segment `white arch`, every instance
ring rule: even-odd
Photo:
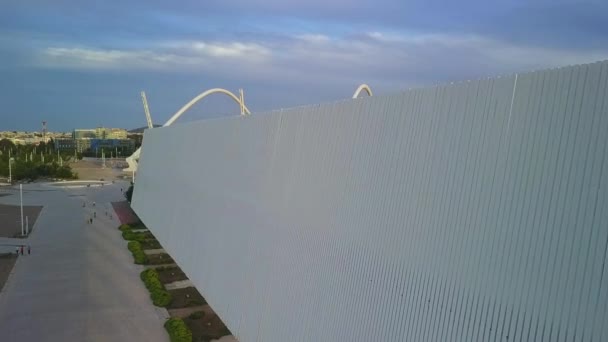
[[[141,91],[142,103],[143,103],[144,111],[146,117],[148,128],[153,128],[153,124],[147,101],[146,95],[144,91]]]
[[[240,106],[241,115],[251,115],[251,113],[244,103],[244,98],[242,89],[239,89],[240,98],[235,95],[231,92],[225,89],[219,88],[214,88],[206,91],[198,95],[185,105],[172,116],[162,127],[168,126],[172,124],[189,109],[195,104],[207,96],[216,93],[222,93],[229,96],[231,98]],[[126,160],[127,164],[130,166],[122,171],[135,172],[137,169],[139,159],[141,151],[141,146],[130,156]]]
[[[220,88],[214,88],[206,91],[198,95],[185,105],[172,116],[163,126],[169,126],[181,116],[185,112],[195,104],[207,96],[216,93],[222,93],[227,95],[235,101],[241,108],[241,115],[249,115],[251,114],[249,110],[245,105],[244,102],[231,92],[227,90]]]
[[[358,98],[360,94],[363,90],[365,90],[369,96],[373,96],[371,88],[366,84],[361,84],[357,89],[352,97],[354,99]]]

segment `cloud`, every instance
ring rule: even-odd
[[[117,2],[111,0],[102,2],[93,7],[77,0],[65,0],[53,1],[34,0],[23,2],[15,1],[4,4],[0,13],[0,27],[29,28],[39,33],[48,31],[64,33],[75,38],[115,39],[127,36],[165,38],[175,37],[199,39],[201,34],[221,35],[239,32],[248,32],[251,27],[262,27],[274,32],[287,32],[302,27],[308,28],[300,34],[310,34],[316,30],[322,32],[340,25],[346,29],[378,31],[405,31],[410,30],[429,33],[478,34],[508,42],[526,43],[549,47],[600,47],[608,43],[608,2],[600,0],[522,0],[500,1],[465,0],[456,2],[428,0],[385,0],[369,1],[355,0],[321,1],[315,0],[299,2],[271,0],[202,1],[196,0],[185,0],[177,3],[163,0]],[[132,13],[137,13],[138,18],[135,26]]]
[[[239,57],[264,56],[269,54],[269,51],[267,49],[256,44],[251,44],[243,43],[235,42],[237,43],[221,44],[210,44],[200,43],[194,46],[196,49],[205,52],[211,56],[216,57]]]
[[[215,63],[237,62],[249,64],[261,61],[271,54],[267,48],[254,43],[232,42],[177,41],[155,43],[144,49],[106,49],[95,47],[51,47],[45,48],[37,59],[39,66],[47,68],[72,69],[92,69],[149,70],[183,71],[201,68],[205,69]]]
[[[258,59],[262,59],[270,55],[271,53],[267,48],[259,44],[248,42],[216,42],[194,41],[174,41],[170,42],[164,42],[159,45],[185,53],[209,57],[218,58]]]
[[[330,37],[326,35],[322,34],[300,34],[302,35],[297,35],[294,37],[305,42],[312,43],[326,43],[330,41]]]
[[[604,59],[608,58],[608,3],[604,0],[523,0],[501,1],[466,0],[455,2],[428,0],[355,0],[288,2],[276,0],[218,1],[183,0],[178,3],[162,0],[120,2],[111,0],[91,6],[79,0],[6,1],[0,12],[0,70],[9,76],[0,79],[0,85],[14,102],[5,106],[9,112],[29,113],[29,120],[38,122],[39,107],[55,110],[58,117],[71,110],[77,118],[86,117],[77,112],[97,113],[102,118],[108,112],[123,112],[127,102],[131,111],[140,111],[139,89],[144,88],[161,98],[159,111],[172,112],[199,90],[218,86],[231,89],[246,88],[253,109],[282,107],[330,100],[350,95],[359,83],[369,83],[377,94],[396,91],[408,87],[471,79]],[[95,107],[83,101],[88,93],[94,93]],[[82,104],[71,105],[75,93]],[[33,106],[26,110],[21,103],[28,103]],[[102,95],[100,89],[114,93]]]
[[[43,50],[42,54],[39,59],[40,66],[49,68],[70,69],[153,69],[162,68],[163,65],[176,64],[183,58],[177,55],[161,53],[143,50],[137,50],[131,51],[127,50],[105,49],[86,47],[50,47]]]
[[[595,61],[608,58],[608,49],[572,50],[520,45],[476,35],[420,34],[371,31],[339,36],[332,36],[320,33],[283,36],[279,39],[260,35],[248,41],[188,41],[174,40],[157,42],[140,49],[105,49],[97,47],[61,47],[55,46],[44,49],[39,59],[41,67],[65,69],[89,69],[150,70],[170,72],[203,72],[208,75],[230,79],[245,78],[256,80],[313,84],[318,83],[330,84],[366,81],[395,86],[407,86],[484,77],[500,74]]]

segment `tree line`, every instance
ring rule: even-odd
[[[38,145],[16,145],[11,141],[3,138],[0,142],[0,176],[7,178],[12,174],[12,179],[17,181],[22,180],[35,180],[41,178],[77,179],[78,175],[72,171],[71,167],[66,162],[73,160],[76,156],[56,151],[52,139],[47,143],[42,142]],[[9,163],[11,164],[9,172]]]

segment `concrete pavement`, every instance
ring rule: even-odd
[[[116,228],[119,223],[110,203],[123,199],[120,188],[126,189],[129,184],[122,182],[101,187],[66,189],[35,184],[24,185],[24,204],[44,206],[33,232],[28,239],[19,240],[32,246],[32,254],[19,257],[13,271],[0,295],[0,340],[13,341],[168,341],[168,337],[162,325],[167,317],[166,310],[154,307],[144,286],[139,278],[139,272],[144,268],[134,264],[125,242]],[[19,198],[15,196],[0,197],[0,203],[18,204]],[[97,217],[92,225],[85,221],[93,215],[93,210],[97,210]],[[112,212],[112,218],[105,215],[105,211]],[[82,207],[82,202],[87,202],[87,207]],[[95,200],[96,208],[90,207]]]

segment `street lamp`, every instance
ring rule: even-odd
[[[14,162],[14,158],[10,157],[12,158],[9,158],[9,183],[12,184],[12,163]]]

